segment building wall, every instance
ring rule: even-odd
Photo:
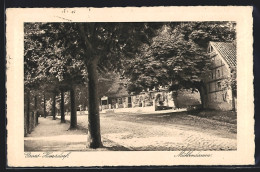
[[[100,109],[108,109],[129,108],[148,107],[155,106],[165,106],[171,108],[176,108],[176,103],[178,104],[178,108],[186,108],[193,105],[197,105],[201,103],[200,101],[200,97],[199,93],[196,92],[192,93],[191,90],[180,90],[178,91],[178,95],[176,100],[174,100],[178,102],[174,102],[171,91],[164,90],[161,91],[157,91],[143,92],[138,95],[131,96],[117,97],[105,97],[102,101],[102,97],[101,100],[101,105]]]
[[[162,101],[163,105],[164,106],[175,107],[174,104],[173,100],[171,96],[171,92],[165,91],[160,91],[158,92],[143,92],[138,95],[131,96],[117,97],[108,97],[108,100],[104,100],[100,102],[102,102],[102,109],[107,109],[111,106],[112,109],[125,108],[147,107],[149,107],[154,105],[154,101],[159,94],[160,96],[160,97],[156,102],[155,100],[155,105],[159,105],[158,101]]]
[[[212,68],[208,75],[207,75],[205,80],[207,92],[207,100],[206,107],[210,109],[223,110],[232,110],[232,94],[231,89],[224,88],[224,84],[226,80],[230,75],[230,71],[228,66],[223,62],[221,57],[214,52],[214,50],[213,49],[211,53],[212,59]]]

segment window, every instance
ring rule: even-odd
[[[213,71],[211,74],[211,77],[213,80],[214,76]]]
[[[219,82],[221,81],[217,82],[217,87],[219,91],[221,88],[221,82]]]
[[[218,77],[220,77],[220,70],[218,68],[217,73]]]
[[[107,100],[103,100],[101,101],[102,105],[107,105]]]

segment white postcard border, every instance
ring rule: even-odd
[[[50,166],[125,166],[148,165],[247,165],[254,164],[254,152],[255,148],[254,137],[253,69],[253,64],[252,7],[233,6],[219,7],[197,6],[199,7],[156,7],[98,8],[10,8],[6,10],[7,22],[6,36],[7,40],[7,80],[6,84],[7,90],[7,158],[8,166],[17,167]],[[177,157],[179,151],[111,151],[71,152],[67,158],[26,158],[24,154],[24,129],[23,124],[24,120],[23,65],[23,26],[24,22],[107,22],[105,21],[116,22],[139,22],[148,21],[152,22],[169,21],[235,21],[237,24],[237,56],[238,96],[237,103],[238,107],[237,132],[237,151],[204,151],[200,154],[210,154],[210,157]],[[54,152],[58,154],[62,152]],[[38,152],[42,155],[44,153]],[[32,153],[37,154],[37,152]]]

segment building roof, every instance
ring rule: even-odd
[[[115,79],[113,83],[109,89],[104,95],[110,97],[122,97],[129,96],[128,92],[126,86],[125,88],[122,82],[122,78],[121,80],[119,76],[115,76]]]
[[[211,44],[213,48],[219,53],[229,66],[230,67],[236,67],[237,60],[236,55],[236,44],[233,42],[210,42],[210,46]]]
[[[124,86],[120,86],[116,89],[118,90],[109,90],[111,91],[106,94],[108,97],[123,97],[130,96],[127,91],[127,90]]]

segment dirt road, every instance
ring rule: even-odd
[[[215,150],[236,150],[236,124],[229,123],[200,117],[183,113],[160,114],[112,113],[100,114],[102,139],[104,147],[97,150],[128,151],[126,150],[141,151],[169,151],[192,150],[198,151]],[[87,136],[87,115],[78,115],[78,125],[86,129],[72,130],[68,132],[69,123],[61,124],[59,120],[53,120],[50,118],[39,118],[40,123],[31,134],[25,137],[25,151],[87,151],[92,149],[86,148]],[[69,120],[69,116],[65,116],[66,120]]]

